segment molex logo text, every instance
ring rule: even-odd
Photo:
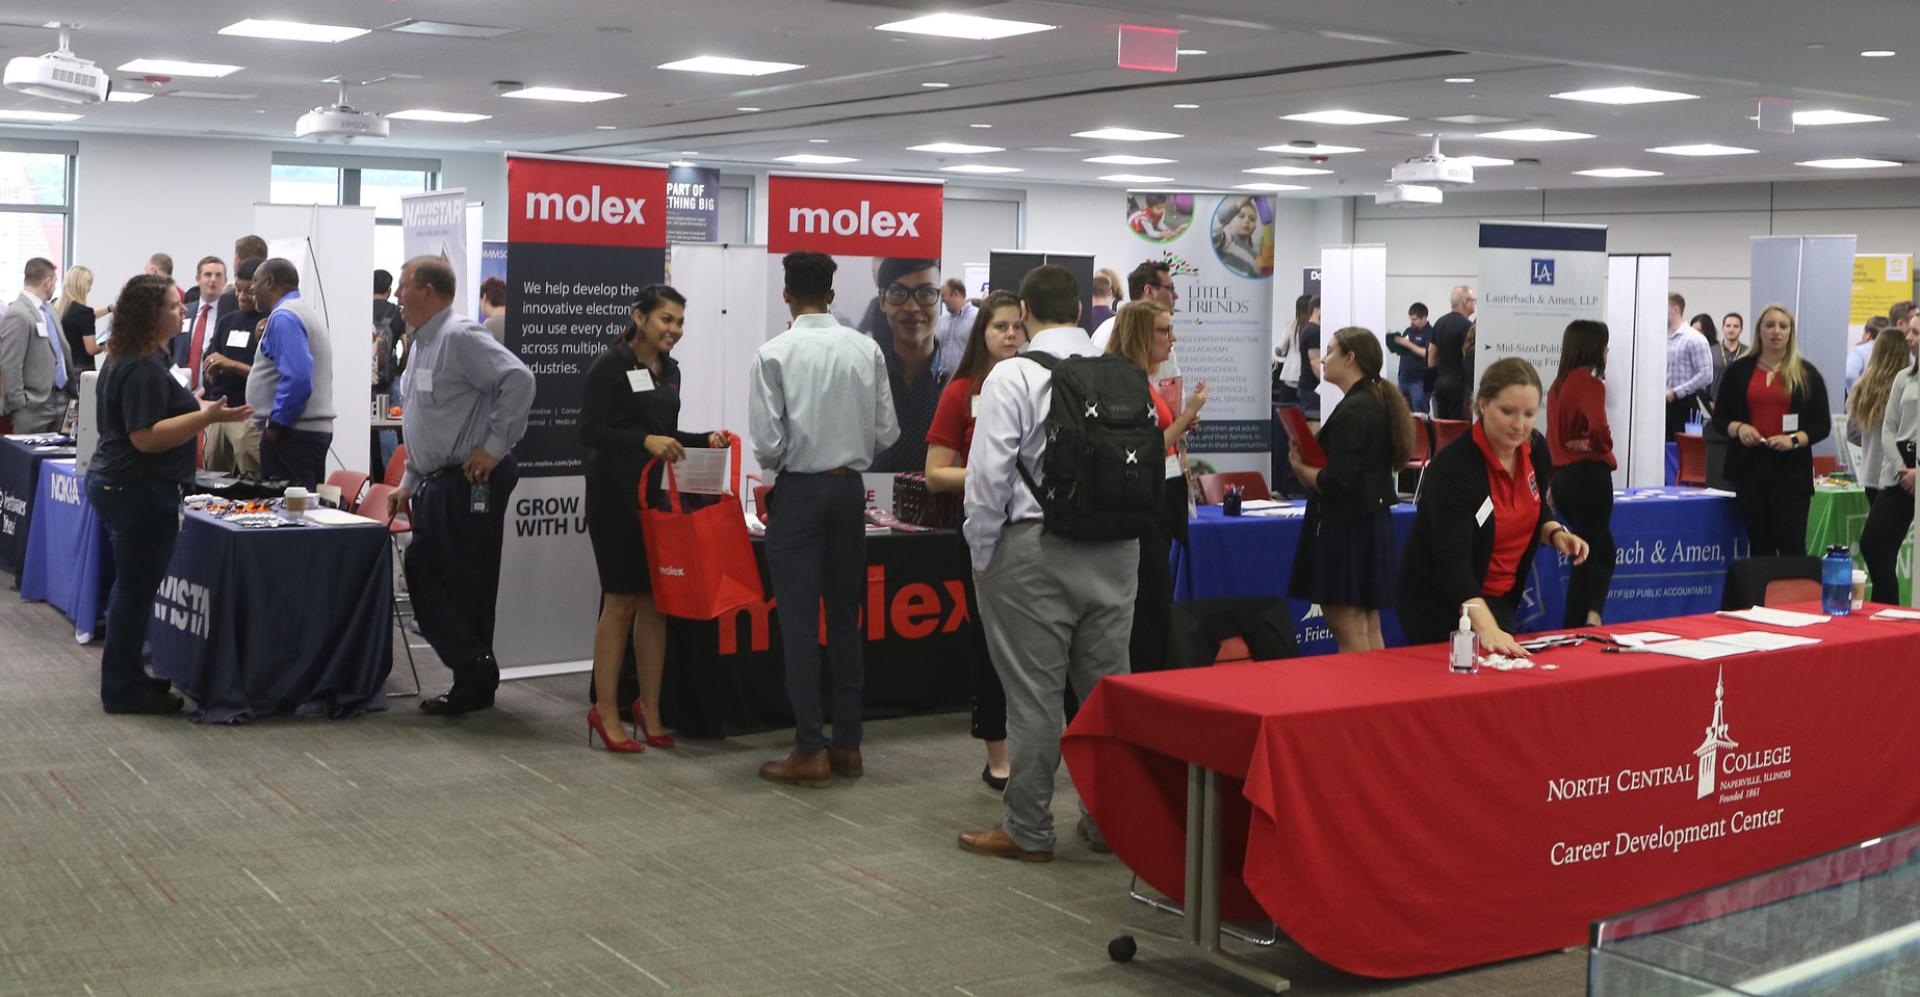
[[[612,195],[603,197],[601,185],[595,184],[588,193],[527,192],[525,216],[530,220],[584,223],[645,225],[644,207],[648,199]]]
[[[885,238],[918,238],[919,212],[874,211],[869,200],[859,201],[859,209],[843,208],[836,210],[820,207],[794,207],[789,209],[789,231],[798,234],[870,235]]]

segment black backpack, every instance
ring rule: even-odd
[[[1046,483],[1037,485],[1027,468],[1016,460],[1021,476],[1043,508],[1045,531],[1076,540],[1097,541],[1136,539],[1148,534],[1157,523],[1164,479],[1164,436],[1155,422],[1151,390],[1144,372],[1131,362],[1112,354],[1059,358],[1036,350],[1018,355],[1051,370],[1051,400],[1044,426],[1046,440],[1041,463]]]

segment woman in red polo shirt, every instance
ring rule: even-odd
[[[1028,341],[1017,294],[997,290],[983,300],[954,374],[940,397],[926,439],[925,478],[929,492],[960,494],[965,489],[965,463],[974,428],[973,409],[987,374],[1000,361],[1014,356]],[[994,790],[1004,790],[1009,769],[1006,741],[1006,710],[1004,692],[985,648],[980,648],[973,665],[971,735],[986,743],[987,760],[980,777]],[[963,573],[970,605],[978,605],[972,594],[971,571]]]
[[[1537,546],[1548,544],[1578,565],[1587,559],[1588,543],[1551,518],[1540,484],[1551,472],[1546,442],[1533,430],[1541,402],[1541,382],[1531,364],[1511,356],[1489,366],[1481,376],[1473,407],[1479,418],[1470,434],[1464,435],[1437,453],[1426,468],[1414,524],[1404,555],[1400,583],[1400,620],[1409,644],[1440,643],[1455,629],[1463,605],[1485,651],[1516,657],[1527,655],[1514,639],[1515,617]]]
[[[1606,409],[1605,371],[1610,331],[1604,322],[1577,319],[1565,328],[1559,371],[1548,395],[1549,448],[1555,470],[1551,482],[1552,503],[1569,526],[1590,543],[1590,557],[1571,572],[1562,627],[1574,628],[1600,625],[1614,569],[1616,550],[1610,526],[1613,503],[1612,473],[1616,467]]]
[[[1731,439],[1722,472],[1733,486],[1747,529],[1752,556],[1804,555],[1807,522],[1813,487],[1812,445],[1828,437],[1831,426],[1828,397],[1821,373],[1798,355],[1794,315],[1781,305],[1769,305],[1756,320],[1757,344],[1755,351],[1728,365],[1715,406],[1713,425]]]

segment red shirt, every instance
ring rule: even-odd
[[[927,444],[946,447],[957,452],[956,466],[965,467],[974,428],[973,399],[977,397],[984,378],[979,381],[956,377],[950,380],[940,397],[926,437]]]
[[[1549,418],[1548,439],[1552,464],[1556,467],[1564,467],[1580,461],[1604,462],[1611,469],[1617,469],[1606,411],[1605,384],[1588,369],[1580,368],[1571,372],[1550,391],[1548,399]]]
[[[1747,387],[1749,414],[1748,422],[1765,437],[1780,435],[1783,431],[1783,417],[1790,412],[1791,398],[1786,389],[1784,378],[1778,371],[1772,372],[1773,382],[1767,383],[1769,372],[1757,364]]]
[[[1521,477],[1517,479],[1494,453],[1481,423],[1476,421],[1472,430],[1473,438],[1487,464],[1489,491],[1495,535],[1486,575],[1482,583],[1482,595],[1490,597],[1504,595],[1514,587],[1518,566],[1532,543],[1539,521],[1541,498],[1538,484],[1534,476],[1529,443],[1523,442],[1517,451]]]
[[[1151,390],[1156,412],[1156,422],[1163,431],[1174,424],[1174,415],[1170,406],[1159,390]],[[1167,447],[1166,456],[1174,456],[1176,452],[1176,447]]]

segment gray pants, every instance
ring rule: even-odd
[[[1020,522],[1005,527],[987,569],[977,580],[979,606],[990,651],[1006,693],[1010,777],[1003,795],[1007,808],[1004,830],[1024,850],[1051,850],[1055,846],[1051,805],[1064,725],[1062,688],[1069,681],[1083,703],[1101,677],[1129,672],[1129,643],[1137,584],[1138,541],[1081,542],[1044,534],[1039,522]]]

